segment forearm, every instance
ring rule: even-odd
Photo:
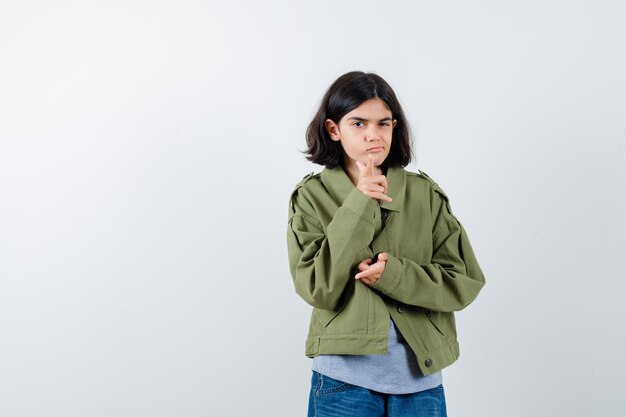
[[[484,284],[484,278],[482,274],[471,277],[464,271],[453,268],[447,268],[440,264],[436,263],[421,265],[409,259],[389,255],[384,272],[376,283],[371,287],[404,304],[423,307],[429,310],[447,312],[461,310],[475,299]]]
[[[315,307],[332,310],[336,307],[347,284],[352,277],[351,273],[355,266],[363,257],[372,256],[369,247],[374,235],[375,227],[373,221],[375,211],[377,207],[375,202],[355,189],[346,199],[343,204],[336,212],[324,231],[314,218],[296,212],[290,221],[288,232],[288,248],[291,273],[296,291],[306,302]]]
[[[429,310],[447,312],[460,310],[468,305],[475,299],[485,283],[485,277],[477,261],[464,228],[455,221],[454,226],[438,244],[435,248],[431,261],[427,263],[419,263],[414,260],[389,254],[383,273],[372,287],[378,291],[404,304],[424,307]]]

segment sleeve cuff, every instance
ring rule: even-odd
[[[387,295],[392,296],[400,283],[402,275],[402,262],[396,257],[388,253],[388,259],[386,262],[385,269],[380,277],[372,287],[373,288]]]
[[[356,188],[353,187],[341,206],[355,213],[369,223],[373,224],[374,222],[377,204],[375,200],[367,196]]]

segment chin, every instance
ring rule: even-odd
[[[387,156],[388,155],[374,155],[373,161],[375,166],[378,167],[383,164]]]

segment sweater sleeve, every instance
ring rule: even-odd
[[[435,311],[448,312],[461,310],[475,299],[485,283],[485,278],[476,258],[465,229],[452,212],[447,196],[436,185],[431,188],[431,200],[435,221],[432,238],[433,246],[432,258],[430,263],[421,264],[411,259],[400,257],[390,253],[383,273],[373,288],[404,304],[418,306]]]
[[[287,236],[288,253],[290,270],[296,292],[311,306],[332,311],[338,308],[343,292],[351,278],[351,272],[358,262],[373,254],[369,248],[375,232],[374,217],[376,203],[355,188],[351,191],[324,230],[315,212],[310,193],[294,191],[290,203]]]

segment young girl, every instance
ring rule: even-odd
[[[314,358],[308,416],[447,416],[441,371],[459,357],[454,312],[462,309],[475,299],[485,282],[464,228],[452,212],[448,197],[427,174],[405,171],[412,157],[410,130],[394,91],[380,76],[372,73],[350,72],[337,79],[324,95],[319,109],[307,130],[307,160],[325,166],[321,173],[308,175],[296,186],[290,200],[287,238],[290,269],[296,291],[313,309],[306,345],[306,355]]]

